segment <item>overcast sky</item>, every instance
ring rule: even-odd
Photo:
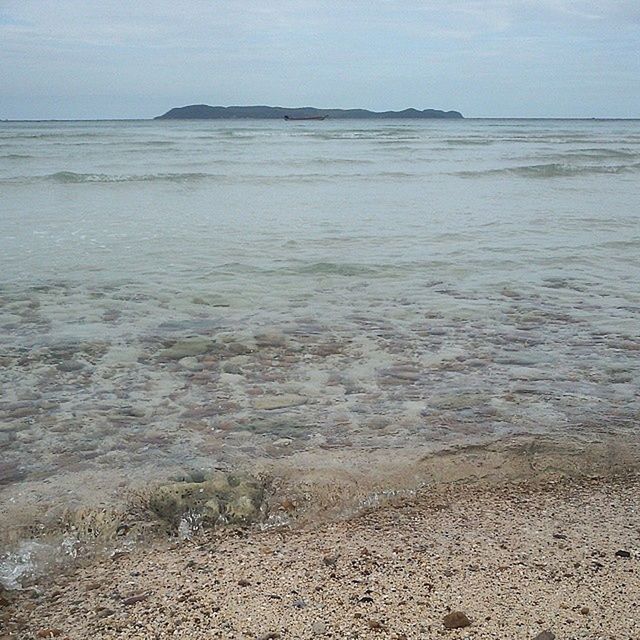
[[[250,104],[385,109],[420,108],[458,109],[468,116],[579,117],[640,117],[640,0],[253,0],[0,0],[0,118],[143,118],[155,116],[175,106],[197,103],[216,105]]]

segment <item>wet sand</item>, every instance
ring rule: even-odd
[[[220,528],[202,531],[187,541],[160,542],[40,580],[34,588],[3,594],[3,638],[187,638],[194,640],[213,638],[405,638],[532,639],[547,630],[560,639],[626,639],[639,638],[640,554],[640,475],[625,460],[622,446],[619,452],[612,450],[608,470],[583,455],[579,474],[577,463],[560,450],[555,464],[548,455],[522,456],[468,451],[424,462],[436,466],[439,474],[450,467],[448,482],[426,486],[416,492],[399,494],[347,518],[325,521],[301,518],[296,525],[265,529]],[[463,612],[471,625],[458,629],[447,629],[443,619],[452,611]],[[464,459],[488,473],[464,474]],[[282,499],[279,509],[284,513],[295,505],[291,498]],[[539,471],[522,475],[526,465]],[[565,471],[558,468],[564,455]]]

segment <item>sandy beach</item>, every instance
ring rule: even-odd
[[[30,589],[2,593],[2,638],[137,639],[187,638],[191,639],[360,638],[425,639],[436,638],[557,640],[630,640],[640,637],[639,595],[640,475],[622,462],[603,474],[604,466],[585,465],[579,475],[559,472],[546,455],[545,471],[522,478],[523,466],[535,467],[532,457],[512,456],[511,473],[502,478],[494,470],[506,467],[496,451],[484,454],[482,466],[495,469],[481,480],[468,475],[469,460],[475,455],[468,451],[438,458],[439,474],[447,468],[467,469],[467,479],[433,485],[389,499],[346,518],[294,524],[262,530],[233,527],[201,531],[190,540],[157,542],[42,579]]]

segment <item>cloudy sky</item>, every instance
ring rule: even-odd
[[[93,0],[0,0],[0,118],[101,118],[152,117],[180,104],[203,103],[219,105],[254,104],[382,109],[423,108],[458,109],[468,116],[581,117],[640,117],[640,0]]]

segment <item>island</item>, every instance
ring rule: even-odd
[[[421,110],[410,108],[399,111],[387,111],[379,112],[362,109],[320,109],[313,107],[298,107],[294,108],[263,106],[211,106],[203,104],[173,108],[164,114],[153,118],[157,120],[178,119],[286,119],[320,119],[327,117],[333,119],[459,119],[464,117],[459,111],[445,111],[433,109],[427,109]]]

